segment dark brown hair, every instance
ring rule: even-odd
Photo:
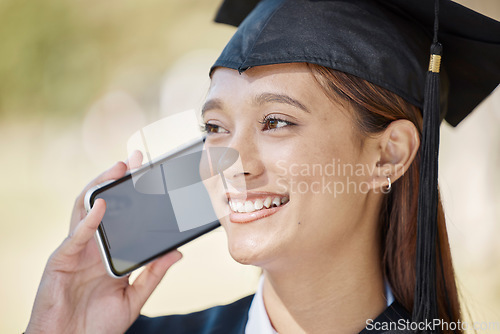
[[[420,151],[405,174],[392,184],[392,191],[386,195],[382,204],[380,215],[381,255],[383,270],[396,299],[411,313],[413,308],[416,271],[417,209],[419,181]],[[379,133],[387,128],[391,122],[400,119],[405,119],[413,122],[421,137],[422,129],[422,118],[420,109],[393,93],[358,77],[314,64],[307,64],[313,75],[328,97],[336,103],[348,103],[353,112],[352,117],[356,129],[363,138]],[[436,277],[438,308],[439,317],[447,322],[457,322],[460,317],[460,307],[446,228],[444,212],[439,198],[438,209],[438,234],[439,242],[437,248],[437,273]],[[453,333],[444,329],[443,333]]]

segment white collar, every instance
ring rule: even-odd
[[[263,299],[263,291],[264,275],[261,275],[258,286],[258,288],[252,301],[250,308],[248,312],[248,320],[245,329],[245,334],[278,334],[275,329],[271,326],[270,320],[266,311]],[[385,283],[385,290],[387,302],[387,306],[390,306],[394,301],[394,297],[392,293],[391,289],[387,281]]]
[[[263,291],[264,275],[261,275],[258,286],[258,288],[255,294],[248,312],[248,320],[245,329],[245,334],[278,334],[274,329],[271,324],[268,316],[266,311],[263,299]]]

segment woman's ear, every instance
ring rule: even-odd
[[[373,174],[371,183],[372,189],[377,189],[384,186],[387,187],[390,181],[392,183],[398,179],[406,172],[413,161],[418,151],[420,145],[420,141],[418,131],[415,125],[410,120],[397,120],[390,123],[381,136],[377,137],[379,158],[376,163],[376,167]]]

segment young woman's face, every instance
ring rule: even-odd
[[[354,247],[351,241],[358,238],[374,237],[373,226],[367,226],[363,217],[368,204],[367,197],[370,163],[373,159],[373,150],[367,145],[361,145],[359,137],[349,116],[350,111],[331,101],[325,94],[304,64],[279,64],[252,68],[241,74],[234,70],[221,68],[215,70],[203,112],[203,119],[207,133],[206,145],[228,147],[238,150],[241,160],[240,167],[231,167],[224,172],[228,189],[224,191],[209,190],[214,206],[227,233],[230,253],[238,262],[271,268],[290,264],[294,261],[310,261],[319,254],[334,254]],[[229,207],[231,213],[222,218]]]

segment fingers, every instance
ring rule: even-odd
[[[143,155],[141,151],[137,150],[134,150],[130,155],[125,163],[126,164],[128,169],[131,170],[136,169],[142,166],[143,159]]]
[[[104,215],[106,208],[106,202],[102,199],[97,199],[95,202],[93,207],[87,216],[82,220],[78,224],[72,233],[68,237],[62,245],[61,250],[64,254],[70,256],[75,254],[79,252],[84,249],[87,244],[93,237]]]
[[[161,280],[164,276],[167,270],[175,263],[182,258],[182,254],[178,251],[174,250],[146,266],[143,272],[140,274],[132,285],[128,287],[129,291],[128,291],[130,299],[132,314],[139,314],[140,310]]]
[[[127,168],[124,162],[117,162],[110,168],[101,174],[88,184],[76,199],[74,208],[73,209],[72,217],[70,227],[70,231],[72,231],[77,223],[85,217],[86,213],[83,202],[86,192],[91,188],[106,181],[118,179],[125,175]]]
[[[85,188],[82,193],[84,195],[88,190],[94,186],[110,180],[114,180],[124,176],[127,170],[127,166],[125,163],[121,161],[116,163],[110,168],[101,174],[89,183]]]
[[[100,184],[110,180],[115,180],[120,178],[124,176],[127,170],[134,169],[140,167],[142,163],[143,157],[142,153],[135,149],[125,163],[120,161],[116,163],[110,168],[101,174],[93,180],[86,186],[77,199],[75,205],[75,211],[79,211],[80,215],[77,220],[82,220],[85,214],[83,210],[83,203],[84,197],[88,190],[93,187]]]

